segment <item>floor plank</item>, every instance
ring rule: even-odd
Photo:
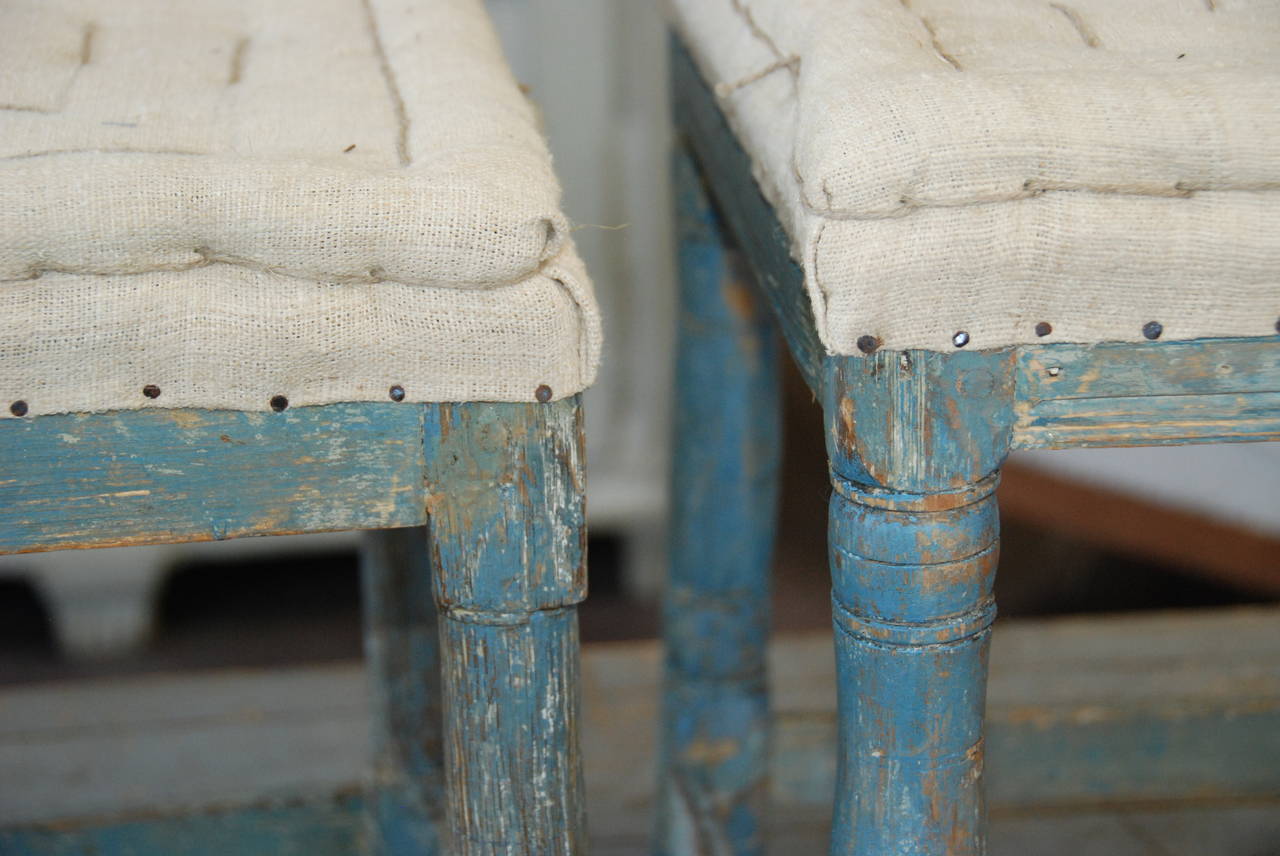
[[[1280,609],[1250,608],[1189,613],[1004,623],[995,636],[990,690],[993,856],[1044,853],[1170,856],[1280,856],[1280,719],[1270,712],[1280,709]],[[334,792],[357,793],[365,755],[366,708],[362,667],[347,665],[151,676],[10,688],[0,692],[0,826],[43,824],[127,834],[153,834],[157,816],[221,807],[304,804],[330,806]],[[584,654],[584,743],[592,833],[602,854],[643,853],[649,830],[660,656],[655,642],[591,645]],[[821,851],[833,770],[830,636],[809,634],[779,638],[771,654],[780,729],[775,748],[774,795],[782,805],[772,837],[778,852]],[[1044,754],[1044,746],[1077,739],[1127,711],[1191,724],[1174,748],[1191,756],[1196,746],[1224,746],[1220,734],[1235,733],[1253,753],[1252,767],[1239,769],[1239,758],[1217,758],[1248,787],[1230,798],[1192,790],[1170,804],[1133,803],[1134,792],[1082,801],[1080,789],[1062,770],[1095,769],[1130,788],[1149,785],[1151,778],[1117,776],[1114,758],[1055,758],[1060,768],[1036,779],[1040,757],[1016,757],[1015,750]],[[357,835],[353,804],[345,821],[326,808],[325,821]],[[262,837],[264,826],[251,818],[220,827]],[[46,847],[13,852],[85,852],[49,848],[72,840],[45,836]],[[1017,797],[1027,787],[1037,796],[1031,803]],[[1193,758],[1189,770],[1204,772],[1204,760]],[[299,810],[279,817],[310,818]],[[1192,708],[1215,716],[1190,717]],[[1000,736],[1023,734],[1023,743]]]

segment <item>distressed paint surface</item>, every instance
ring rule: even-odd
[[[998,556],[997,469],[1008,450],[1007,403],[1014,384],[1011,355],[1001,352],[946,355],[916,351],[827,358],[823,399],[833,490],[830,504],[829,535],[839,723],[835,806],[830,851],[833,855],[982,854],[985,846],[983,717],[990,627],[996,613],[992,590]]]
[[[445,801],[439,635],[427,534],[424,527],[366,532],[361,564],[364,643],[370,693],[372,758],[365,797],[365,851],[382,856],[435,856],[440,853]]]
[[[1280,437],[1280,336],[1257,339],[1211,340],[1144,344],[1059,345],[1019,348],[1016,419],[1012,442],[1016,448],[1054,448],[1264,440]]]
[[[549,404],[443,404],[428,412],[426,460],[430,542],[440,623],[449,852],[470,856],[506,854],[577,854],[585,851],[585,821],[578,739],[579,714],[577,605],[586,595],[585,518],[581,413],[577,396]]]
[[[906,493],[933,494],[965,489],[997,470],[1009,452],[1012,416],[1009,406],[1015,389],[1012,352],[959,352],[951,355],[925,351],[879,352],[867,356],[829,357],[825,363],[822,399],[827,418],[827,450],[833,469],[851,480]]]
[[[982,788],[984,746],[982,730],[990,626],[996,613],[992,590],[998,552],[998,524],[992,476],[968,491],[911,495],[892,493],[850,481],[834,470],[829,527],[829,547],[832,576],[839,722],[835,806],[831,854],[979,854],[984,852],[985,805]]]
[[[430,521],[430,546],[418,532],[378,534],[365,573],[369,653],[375,676],[375,760],[367,826],[373,847],[387,853],[431,853],[438,843],[439,743],[445,742],[451,852],[470,854],[580,853],[584,842],[580,762],[577,752],[578,681],[576,603],[586,595],[582,421],[577,397],[549,404],[332,405],[273,413],[161,410],[0,421],[4,501],[0,508],[0,546],[9,551],[214,539],[330,529],[403,527]],[[438,631],[443,651],[443,691],[433,685],[437,653],[430,597],[432,561],[440,568],[432,593],[446,617]],[[440,699],[444,704],[443,736],[438,726]]]
[[[775,525],[779,442],[779,385],[776,346],[765,307],[758,306],[749,283],[722,243],[721,227],[686,152],[675,155],[680,287],[669,578],[664,601],[665,681],[659,809],[656,854],[754,854],[763,852],[762,813],[766,794],[769,717],[765,662],[769,620],[769,581]]]
[[[0,420],[0,552],[212,540],[246,536],[363,528],[386,528],[422,524],[423,406],[388,404],[339,404],[266,413],[183,410],[145,410]]]
[[[336,798],[172,816],[124,820],[74,828],[52,825],[0,831],[0,852],[10,856],[161,856],[168,853],[189,856],[348,856],[357,851],[359,799],[345,794]]]

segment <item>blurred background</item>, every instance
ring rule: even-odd
[[[581,611],[583,640],[590,643],[653,639],[658,632],[658,600],[663,568],[674,296],[667,160],[671,137],[666,94],[666,36],[659,3],[633,0],[488,0],[513,68],[541,107],[578,245],[593,275],[606,321],[606,357],[598,384],[587,394],[591,595]],[[295,670],[354,664],[361,656],[357,534],[328,535],[0,558],[0,691],[0,719],[13,692],[46,692],[45,705],[78,688],[105,686],[99,679],[146,675],[157,681],[243,670]],[[1280,443],[1234,446],[1028,453],[1009,462],[1001,489],[1003,553],[996,591],[1002,622],[1073,615],[1258,607],[1280,602]],[[775,625],[782,631],[822,633],[830,626],[824,534],[828,488],[819,409],[795,371],[788,366],[781,513],[775,577]],[[1256,657],[1280,662],[1280,623],[1261,623]],[[0,770],[14,771],[13,737],[0,730]],[[650,780],[637,774],[634,793],[645,792]]]

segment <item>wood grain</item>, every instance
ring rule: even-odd
[[[832,485],[828,529],[835,634],[838,728],[832,854],[929,853],[976,856],[986,851],[983,719],[999,528],[990,455],[995,428],[983,418],[987,397],[955,400],[956,382],[939,383],[933,373],[952,371],[962,387],[975,371],[995,384],[983,361],[940,359],[935,365],[868,359],[842,362],[828,377],[824,411],[832,456]]]
[[[579,734],[578,639],[576,605],[586,596],[586,542],[582,419],[578,396],[547,404],[470,403],[440,406],[428,414],[427,434],[439,439],[426,448],[426,476],[436,603],[440,609],[445,761],[450,852],[466,856],[570,856],[584,852],[586,844]]]
[[[364,528],[386,528],[423,524],[423,406],[387,404],[338,404],[269,413],[185,410],[144,410],[0,420],[0,552],[213,540],[247,536]]]

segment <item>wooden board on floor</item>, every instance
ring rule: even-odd
[[[1130,556],[1188,570],[1243,589],[1269,595],[1280,595],[1280,539],[1190,512],[1052,474],[1024,464],[1009,463],[1002,470],[999,497],[1002,517],[1030,524]]]
[[[1010,831],[1035,812],[1096,812],[1099,804],[1182,801],[1182,806],[1264,801],[1263,827],[1280,812],[1280,775],[1280,608],[1249,609],[999,623],[993,647],[988,758],[993,812]],[[356,836],[358,800],[331,811],[333,794],[355,794],[361,780],[368,716],[362,667],[347,664],[303,669],[223,672],[34,686],[0,691],[0,827],[0,852],[74,853],[65,831],[80,829],[80,841],[94,840],[93,828],[123,835],[155,834],[157,818],[188,813],[209,823],[209,807],[251,807],[255,813],[217,827],[259,836],[320,817]],[[611,852],[641,852],[649,830],[660,653],[655,642],[590,646],[584,654],[584,750],[593,837]],[[784,835],[820,835],[834,770],[833,665],[829,635],[784,636],[774,646],[771,663],[779,725],[773,765],[774,799],[792,807],[779,815],[797,827]]]

